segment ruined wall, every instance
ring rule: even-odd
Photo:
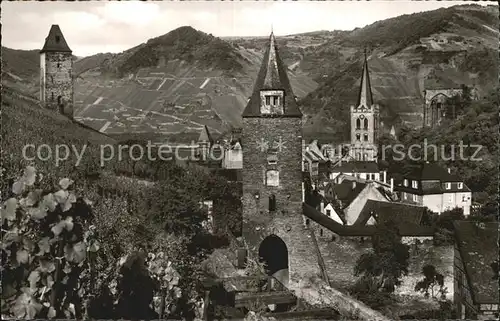
[[[45,98],[45,102],[47,107],[55,110],[59,110],[59,103],[65,106],[63,111],[65,115],[72,117],[73,113],[73,81],[72,76],[73,62],[71,53],[46,52],[42,55],[45,57],[45,63],[42,69],[45,75],[45,79],[41,84],[45,86],[42,90],[41,98]]]
[[[288,252],[290,280],[295,282],[307,275],[319,275],[319,266],[311,262],[318,262],[313,251],[313,244],[308,231],[303,224],[302,215],[302,120],[298,118],[243,118],[244,125],[242,137],[243,155],[243,236],[249,251],[249,256],[254,258],[258,256],[259,247],[263,239],[271,234],[275,234],[285,242]],[[276,153],[277,160],[276,164],[269,164],[267,160],[268,153],[261,148],[261,138],[270,143],[279,141],[281,137],[283,145]],[[279,174],[279,186],[266,186],[266,170],[277,170]],[[269,212],[269,197],[272,193],[276,197],[276,208],[275,212]]]

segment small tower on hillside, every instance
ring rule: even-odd
[[[73,65],[72,52],[65,40],[59,25],[52,25],[49,33],[45,40],[45,44],[40,51],[40,100],[42,104],[51,109],[57,110],[61,113],[69,117],[73,118],[73,100],[74,96],[73,75]]]
[[[369,70],[367,60],[366,49],[365,51],[364,62],[357,104],[350,107],[351,129],[351,145],[350,156],[355,159],[362,161],[376,161],[377,153],[377,145],[379,126],[379,106],[374,104],[369,74]]]
[[[214,141],[210,134],[208,127],[206,125],[202,128],[198,141],[198,154],[200,158],[201,156],[201,160],[208,160],[209,152],[210,154],[210,149]]]
[[[241,143],[243,147],[243,199],[243,236],[250,256],[265,263],[268,274],[274,276],[284,284],[294,283],[304,279],[304,275],[319,273],[319,268],[310,263],[315,260],[310,232],[303,227],[302,189],[302,114],[297,105],[288,77],[286,67],[281,60],[274,35],[271,33],[252,94],[242,115],[243,127]]]

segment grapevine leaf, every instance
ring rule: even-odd
[[[27,166],[24,172],[23,179],[24,181],[27,186],[31,186],[35,183],[36,177],[36,170],[35,168],[31,166]]]
[[[21,250],[17,251],[16,256],[17,261],[21,264],[23,264],[28,263],[29,259],[29,255],[27,251],[23,249],[24,250]]]
[[[42,192],[42,190],[40,189],[36,189],[38,190],[31,191],[24,200],[24,206],[32,206],[37,203],[40,199]]]
[[[6,248],[7,247],[13,243],[16,242],[18,242],[20,238],[19,235],[17,227],[14,227],[14,228],[7,232],[4,236],[2,240],[2,247]]]
[[[64,250],[66,259],[71,262],[80,263],[84,261],[86,257],[86,248],[84,243],[83,242],[79,242],[73,245],[66,245]]]
[[[12,186],[12,192],[17,195],[18,195],[22,194],[25,188],[25,184],[24,181],[20,180],[18,181],[16,181]]]
[[[99,242],[97,241],[94,242],[93,241],[89,247],[88,246],[88,251],[91,252],[96,252],[98,251],[100,247],[99,246]]]
[[[54,234],[56,236],[60,235],[64,228],[66,224],[66,222],[64,221],[60,221],[51,228],[51,230]]]
[[[69,274],[71,271],[72,270],[70,265],[66,263],[66,264],[63,270],[64,273]]]
[[[42,308],[43,306],[39,303],[35,301],[36,300],[32,298],[29,303],[26,310],[27,310],[27,318],[30,319],[34,319],[37,314]]]
[[[43,202],[43,205],[48,208],[49,211],[54,211],[57,205],[56,198],[55,200],[54,194],[50,193],[46,195],[45,195],[42,202]]]
[[[34,208],[30,208],[28,211],[28,213],[32,219],[38,221],[46,217],[47,216],[47,212],[45,207],[38,207]]]
[[[45,260],[41,260],[39,270],[43,273],[50,273],[54,271],[55,269],[55,265],[53,262]]]
[[[5,203],[5,208],[6,209],[2,210],[2,219],[6,219],[10,221],[11,221],[15,220],[16,216],[17,203],[17,199],[13,198],[9,198]]]
[[[56,316],[56,312],[54,308],[52,307],[50,307],[48,311],[47,317],[51,319],[55,317]]]
[[[54,192],[54,197],[57,203],[61,204],[65,203],[68,197],[68,192],[64,190],[60,190],[55,193]]]
[[[28,278],[28,280],[30,284],[30,288],[36,288],[36,285],[37,283],[40,279],[40,274],[37,270],[31,272]]]
[[[40,251],[38,255],[42,255],[46,253],[49,253],[50,251],[49,237],[43,237],[38,243],[38,244]]]
[[[74,181],[70,179],[66,178],[64,178],[59,181],[59,184],[63,190],[66,190],[73,182],[74,184]]]
[[[51,289],[54,283],[55,283],[52,276],[50,275],[48,275],[47,278],[46,283],[47,281],[47,288]],[[55,270],[55,266],[54,264],[54,268]]]
[[[63,208],[62,206],[62,211],[65,212],[71,209],[72,205],[72,204],[68,198],[64,203]]]
[[[71,216],[67,217],[64,221],[65,225],[64,226],[67,231],[71,231],[72,230],[74,225],[73,220],[74,219]]]
[[[17,319],[24,319],[24,318],[26,314],[26,307],[29,303],[30,299],[30,297],[27,293],[23,293],[19,296],[18,296],[13,307],[12,311]]]
[[[28,251],[29,252],[33,252],[35,247],[35,244],[31,240],[27,238],[23,238],[23,245],[24,249]]]

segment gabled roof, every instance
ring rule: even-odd
[[[349,182],[342,182],[341,184],[337,184],[333,186],[333,190],[337,199],[343,202],[344,206],[345,207],[352,203],[358,196],[361,192],[367,185],[367,184],[351,181]]]
[[[70,53],[72,52],[65,40],[59,25],[52,25],[48,35],[45,40],[45,44],[39,53],[50,52],[66,52]]]
[[[372,215],[378,223],[392,221],[396,223],[398,227],[402,227],[404,225],[409,227],[414,226],[419,226],[426,207],[419,206],[415,206],[403,203],[384,202],[373,200],[367,200],[358,218],[353,225],[359,225],[364,226]]]
[[[369,107],[373,105],[373,99],[369,74],[369,70],[367,61],[366,50],[365,52],[363,68],[360,85],[360,89],[358,97],[358,99],[356,107],[359,106]]]
[[[208,142],[213,143],[213,139],[210,134],[209,131],[208,127],[205,125],[202,129],[200,133],[200,135],[198,141],[201,142]]]
[[[458,176],[448,173],[448,171],[440,166],[436,163],[427,162],[422,164],[415,166],[404,176],[405,178],[423,181],[438,180],[442,182],[464,182]]]
[[[494,279],[495,273],[492,267],[493,262],[498,259],[499,246],[498,245],[498,237],[499,227],[498,222],[478,223],[470,221],[455,221],[454,226],[458,249],[463,262],[473,301],[477,304],[498,304],[499,300],[498,279]]]
[[[260,96],[260,90],[284,90],[284,99],[283,114],[278,117],[297,117],[301,118],[302,114],[297,105],[287,73],[287,69],[281,59],[279,53],[275,38],[272,32],[269,39],[269,44],[264,54],[263,61],[255,82],[252,94],[242,115],[242,117],[262,117],[260,110],[261,101]],[[277,117],[275,114],[273,117]]]
[[[379,168],[377,163],[376,162],[364,161],[351,161],[347,162],[343,162],[339,165],[332,168],[332,172],[339,173],[377,173],[379,172]]]

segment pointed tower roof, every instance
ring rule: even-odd
[[[66,42],[59,25],[52,25],[48,35],[45,40],[45,44],[39,53],[50,52],[67,52],[71,53],[72,51]]]
[[[249,100],[245,109],[243,112],[242,117],[261,117],[260,108],[261,101],[260,96],[260,90],[284,90],[284,100],[283,113],[280,117],[303,117],[297,105],[287,73],[287,69],[286,67],[280,58],[278,49],[275,38],[273,33],[271,33],[268,46],[264,54],[263,61],[255,82],[252,95]]]
[[[362,75],[361,79],[360,88],[357,104],[356,106],[358,106],[362,105],[366,107],[373,105],[373,99],[369,74],[369,70],[367,60],[366,50],[365,48],[364,61]]]
[[[210,134],[207,126],[206,125],[202,128],[198,141],[201,142],[208,142],[212,143],[213,141],[213,140]]]

